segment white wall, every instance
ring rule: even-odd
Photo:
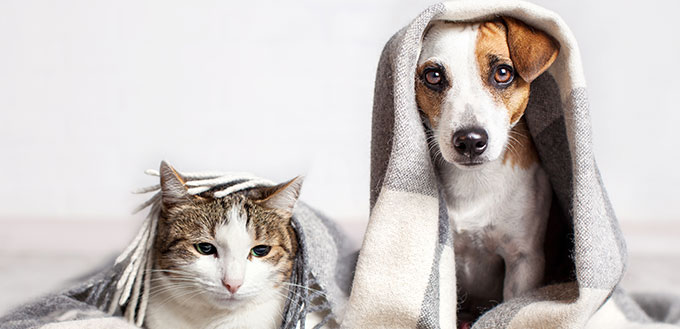
[[[67,218],[125,218],[142,198],[130,194],[131,189],[156,182],[141,173],[166,159],[182,170],[228,170],[247,171],[281,181],[301,173],[308,175],[302,198],[338,219],[365,219],[368,212],[369,143],[373,80],[380,51],[389,37],[432,1],[347,0],[243,1],[199,1],[1,0],[0,11],[0,169],[4,177],[0,188],[0,219]],[[680,219],[678,155],[680,114],[675,98],[680,87],[677,63],[680,41],[675,23],[678,2],[652,0],[625,7],[620,1],[570,1],[542,0],[537,3],[561,13],[580,41],[591,100],[596,154],[618,216],[626,220]]]

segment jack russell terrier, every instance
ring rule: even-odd
[[[484,312],[499,302],[513,298],[540,286],[543,281],[545,262],[543,247],[552,191],[548,178],[542,167],[525,122],[522,117],[529,100],[530,83],[546,70],[556,59],[559,49],[558,43],[542,31],[534,29],[515,19],[504,17],[495,20],[477,23],[434,22],[426,31],[417,67],[415,86],[416,100],[429,134],[428,141],[436,153],[436,170],[444,191],[447,209],[454,233],[457,281],[459,292],[459,320],[461,327],[466,327]]]

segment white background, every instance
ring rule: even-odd
[[[322,1],[198,1],[0,0],[0,220],[129,219],[131,209],[144,198],[128,193],[136,187],[156,183],[141,173],[148,168],[156,168],[162,158],[184,171],[221,170],[248,171],[277,181],[301,174],[308,175],[302,198],[340,221],[365,221],[368,215],[369,147],[373,81],[379,54],[389,37],[427,6],[431,1],[340,0]],[[676,100],[680,89],[680,40],[677,24],[678,1],[638,1],[632,6],[619,1],[568,1],[544,0],[536,2],[561,14],[580,42],[590,94],[596,155],[613,203],[621,221],[680,221],[678,153],[680,113]]]

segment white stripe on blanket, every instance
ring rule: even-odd
[[[424,225],[424,221],[437,220],[437,199],[424,195],[383,189],[372,211],[370,223],[364,241],[364,246],[383,246],[387,248],[363,248],[357,268],[371,268],[376,270],[367,275],[362,275],[366,272],[357,272],[354,279],[353,291],[360,292],[364,289],[385,298],[368,300],[360,294],[352,294],[343,327],[348,328],[414,328],[421,310],[420,304],[410,302],[422,299],[427,288],[438,237],[437,224]],[[404,232],[409,232],[407,236],[403,236]],[[357,317],[357,313],[363,316]]]

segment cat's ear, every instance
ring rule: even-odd
[[[257,203],[263,207],[282,211],[287,215],[292,215],[293,209],[299,196],[300,191],[304,178],[299,176],[289,181],[275,186],[258,189],[251,197]]]
[[[185,180],[174,168],[164,161],[162,161],[160,165],[161,194],[163,206],[167,208],[184,202],[190,201],[191,197],[185,185]]]

